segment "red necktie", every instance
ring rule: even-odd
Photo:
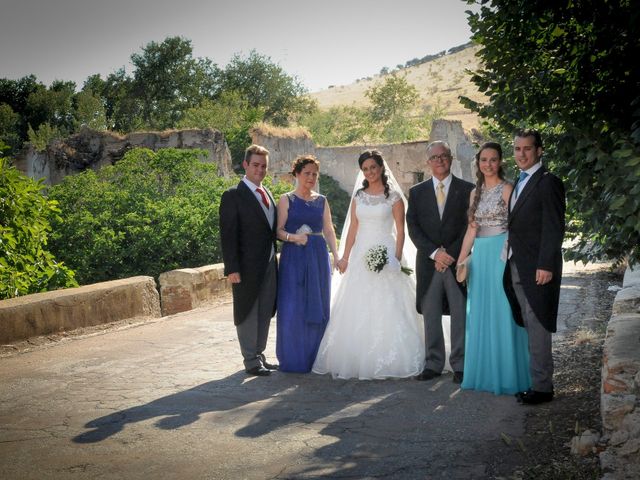
[[[258,192],[262,198],[262,202],[267,209],[269,208],[269,200],[265,192],[262,188],[258,187],[257,189],[256,187],[256,192]]]

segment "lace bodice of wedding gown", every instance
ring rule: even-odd
[[[389,257],[395,255],[395,235],[394,220],[392,212],[393,206],[401,198],[397,191],[391,190],[386,198],[384,194],[378,195],[371,195],[363,191],[358,192],[355,198],[356,210],[356,216],[358,220],[358,228],[355,245],[352,254],[358,256],[362,251],[379,244],[387,246]]]

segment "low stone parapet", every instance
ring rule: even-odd
[[[608,448],[599,455],[605,480],[632,479],[640,478],[640,265],[626,270],[623,282],[623,287],[616,296],[613,307],[613,315],[609,322],[604,346],[601,397],[601,410],[604,434],[608,441]]]
[[[178,269],[163,273],[159,277],[162,314],[165,316],[193,309],[211,302],[231,292],[230,284],[224,274],[224,264],[216,264],[195,268]]]
[[[4,344],[37,336],[139,317],[159,318],[161,313],[159,298],[154,279],[147,276],[139,276],[124,279],[105,282],[73,288],[28,295],[0,301],[0,343]]]

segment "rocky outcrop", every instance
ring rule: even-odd
[[[622,289],[617,293],[613,307],[613,315],[608,324],[604,347],[601,394],[601,411],[605,438],[608,442],[608,448],[600,454],[601,467],[605,474],[603,479],[610,480],[635,479],[640,478],[640,267],[626,269]]]
[[[476,149],[468,135],[464,132],[461,121],[437,120],[433,123],[429,140],[403,143],[329,147],[317,147],[309,136],[302,133],[295,135],[278,135],[277,131],[264,132],[255,128],[251,133],[253,142],[263,146],[270,151],[270,170],[275,177],[287,177],[291,169],[291,163],[299,154],[313,154],[321,161],[321,174],[327,174],[336,180],[346,192],[351,192],[358,170],[357,158],[364,149],[379,149],[406,194],[411,186],[431,175],[426,160],[426,148],[430,141],[441,140],[445,141],[450,145],[454,158],[452,165],[452,173],[471,182],[474,174],[472,166]]]
[[[138,146],[155,150],[163,148],[194,148],[206,150],[207,154],[202,161],[216,164],[221,175],[229,175],[232,171],[230,152],[223,135],[220,131],[209,129],[172,130],[163,132],[134,132],[124,137],[112,132],[95,131],[85,127],[80,132],[62,140],[57,140],[48,145],[44,152],[37,152],[32,146],[28,146],[16,157],[15,166],[29,177],[37,179],[43,178],[45,184],[58,184],[65,176],[81,172],[89,168],[96,170],[106,165],[112,165],[122,158],[127,151]]]

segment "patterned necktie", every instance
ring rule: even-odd
[[[436,189],[436,197],[438,205],[441,210],[445,203],[445,198],[444,185],[441,181],[437,186]]]
[[[262,202],[267,209],[269,209],[270,202],[265,192],[262,188],[258,187],[257,189],[256,187],[256,192],[258,192],[262,198]]]
[[[522,190],[523,182],[529,174],[523,171],[521,171],[519,177],[516,187],[516,199]]]

